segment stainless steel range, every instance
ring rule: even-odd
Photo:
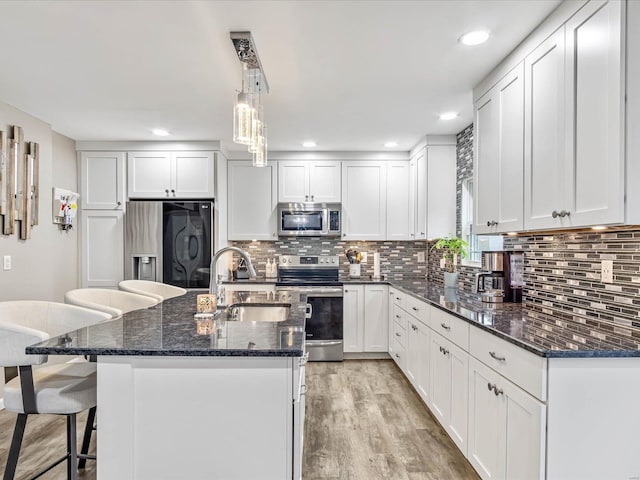
[[[342,284],[339,280],[339,256],[280,256],[279,261],[276,289],[280,298],[297,300],[300,294],[306,294],[309,312],[306,323],[306,345],[310,361],[343,361],[343,293]]]

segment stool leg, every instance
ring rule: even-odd
[[[88,454],[89,449],[91,440],[91,437],[95,420],[96,412],[96,407],[92,407],[88,412],[83,439],[83,442],[81,448],[81,453],[85,455]],[[86,458],[80,458],[78,465],[78,469],[83,469],[86,465]]]
[[[26,425],[28,414],[18,414],[16,421],[15,427],[9,454],[3,479],[6,480],[14,480],[19,455]]]
[[[67,470],[67,476],[68,480],[77,480],[77,449],[76,426],[76,414],[69,414],[67,417],[67,441],[68,447]]]

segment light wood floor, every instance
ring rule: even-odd
[[[351,360],[340,363],[310,363],[307,367],[307,404],[304,467],[303,474],[304,480],[401,480],[478,480],[477,476],[466,460],[431,415],[395,364],[390,360]],[[65,417],[35,415],[29,418],[18,469],[17,480],[27,479],[51,461],[62,455],[65,449]],[[16,415],[0,410],[0,472],[4,470]],[[63,463],[41,478],[45,480],[62,480],[66,478],[66,468]],[[88,461],[86,470],[78,475],[81,480],[96,480],[95,462]],[[78,419],[78,434],[80,438],[84,427],[84,415]]]
[[[479,478],[470,465],[429,412],[394,362],[390,360],[352,360],[341,363],[308,363],[306,383],[308,387],[303,476],[305,480],[388,480],[475,480]]]

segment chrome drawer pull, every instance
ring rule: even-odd
[[[411,308],[415,311],[419,311],[419,309],[415,307],[413,307]]]
[[[399,319],[401,318],[401,316],[397,314],[394,316]]]
[[[402,299],[400,297],[396,297],[396,300],[399,301]]]
[[[441,327],[446,330],[448,331],[451,330],[451,327],[448,325],[444,323],[441,323]]]
[[[394,334],[398,337],[402,336],[401,335],[401,334],[397,332]]]
[[[497,356],[495,352],[490,351],[489,353],[491,357],[495,359],[496,360],[503,362],[506,361],[506,357],[501,357]]]
[[[399,353],[398,355],[396,352],[395,357],[399,359],[400,358]]]
[[[503,394],[503,390],[502,389],[498,389],[496,385],[493,386],[494,393],[497,397],[498,396]]]
[[[490,383],[488,383],[488,389],[490,392],[493,388],[493,385]]]

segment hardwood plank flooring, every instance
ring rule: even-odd
[[[309,363],[306,372],[307,394],[303,480],[474,480],[479,478],[471,466],[434,418],[392,360],[350,360],[340,363]]]
[[[476,480],[478,476],[433,417],[392,360],[350,360],[340,363],[309,363],[306,371],[308,385],[303,480]],[[29,418],[16,478],[22,480],[29,478],[44,466],[65,453],[65,418],[49,415],[34,415]],[[4,470],[16,415],[3,410],[0,414],[0,472]],[[43,480],[62,480],[66,478],[66,467],[63,463],[42,477]],[[95,462],[88,461],[86,470],[78,474],[81,480],[96,480]],[[85,414],[78,417],[78,436],[80,440],[84,426]],[[95,453],[95,433],[91,451]]]

